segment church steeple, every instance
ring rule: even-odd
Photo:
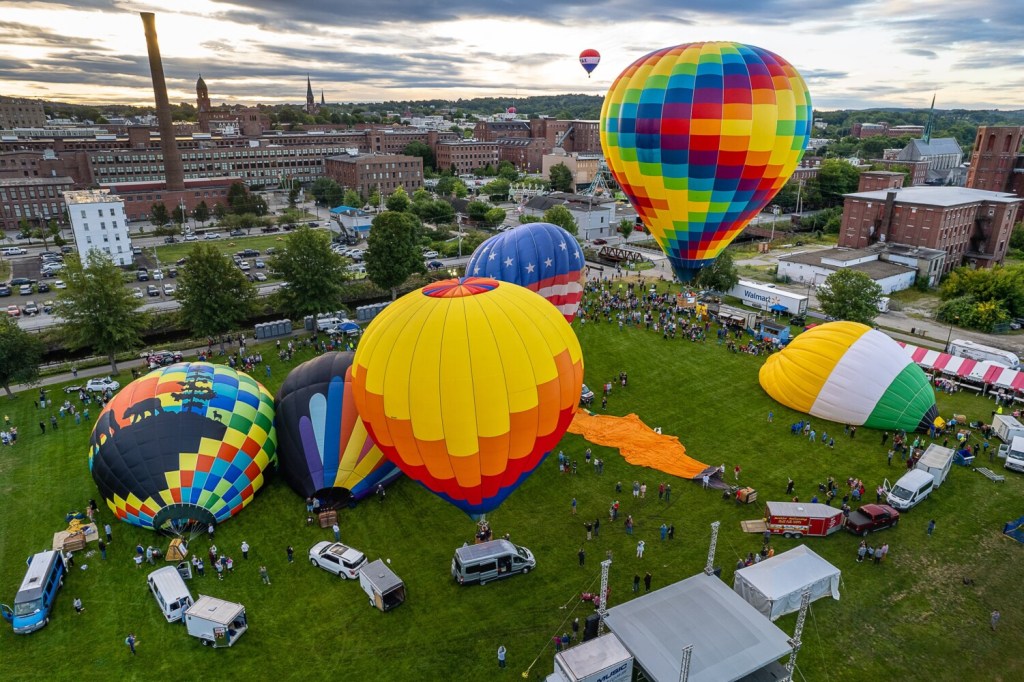
[[[325,106],[326,102],[325,103],[324,92],[325,91],[321,90],[321,97],[320,104],[321,106]]]
[[[933,98],[923,136],[924,141],[926,144],[930,144],[932,133],[933,122],[935,107],[935,94],[933,94]]]
[[[314,113],[316,107],[313,92],[311,87],[311,83],[309,75],[307,73],[307,82],[306,105],[306,111],[311,114]]]

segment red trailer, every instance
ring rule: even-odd
[[[780,534],[788,538],[799,538],[803,536],[821,537],[829,535],[840,530],[844,524],[842,510],[824,504],[796,502],[776,502],[768,501],[766,505],[766,527],[772,534]]]

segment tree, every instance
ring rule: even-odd
[[[51,220],[32,229],[32,235],[43,242],[44,251],[48,249],[50,239],[56,239],[59,235],[60,229],[55,220]]]
[[[9,386],[13,383],[33,385],[39,379],[39,367],[43,354],[43,346],[37,335],[31,333],[21,328],[13,318],[5,316],[0,322],[0,383],[9,398],[15,398]]]
[[[494,207],[487,211],[484,218],[485,224],[490,227],[494,227],[502,223],[506,217],[506,213],[504,209],[498,207]]]
[[[417,156],[423,159],[423,163],[424,169],[430,168],[434,168],[435,164],[435,160],[433,152],[428,144],[418,141],[412,141],[403,150],[404,154],[410,156]]]
[[[878,313],[878,304],[882,294],[882,288],[864,273],[847,268],[842,268],[829,275],[818,289],[817,296],[822,309],[827,315],[838,320],[848,320],[870,325]]]
[[[739,282],[739,276],[731,254],[727,251],[723,251],[710,265],[701,269],[696,276],[695,283],[699,287],[719,292],[725,292],[730,290]]]
[[[487,202],[476,200],[468,202],[466,208],[466,212],[469,219],[478,222],[482,222],[486,220],[486,213],[492,208]]]
[[[551,167],[549,174],[551,185],[553,191],[568,192],[574,191],[575,187],[574,178],[570,169],[563,163],[558,163]]]
[[[196,337],[219,337],[246,321],[253,311],[256,295],[255,287],[232,261],[211,244],[195,244],[188,254],[188,266],[182,270],[177,282],[176,298],[181,304],[179,315],[181,320]],[[224,346],[221,340],[222,351]]]
[[[360,208],[363,206],[363,202],[358,192],[352,189],[346,189],[343,194],[341,206],[342,205],[354,208]]]
[[[635,229],[635,222],[626,218],[620,220],[617,230],[623,237],[627,241]]]
[[[468,188],[464,182],[460,179],[455,179],[454,183],[453,192],[456,198],[465,198],[469,192]]]
[[[445,197],[452,195],[455,188],[456,179],[452,176],[447,174],[441,176],[438,180],[435,191],[438,196]]]
[[[171,221],[167,206],[162,202],[152,204],[150,212],[150,219],[156,226],[161,227],[167,224]]]
[[[138,310],[142,302],[133,297],[124,283],[121,271],[106,253],[97,249],[91,249],[84,263],[73,257],[67,258],[62,277],[68,287],[57,294],[53,315],[62,319],[61,331],[66,342],[73,347],[90,347],[108,358],[112,373],[118,373],[115,354],[141,346],[140,336],[148,326],[148,316]]]
[[[569,209],[562,205],[556,205],[547,210],[543,215],[543,221],[557,225],[574,235],[578,235],[578,226],[575,219]]]
[[[330,237],[328,233],[303,226],[289,235],[282,250],[272,258],[270,267],[281,274],[287,285],[279,289],[276,296],[281,308],[290,315],[297,317],[337,310],[341,305],[345,282],[348,277],[345,267],[347,260],[330,249]]]
[[[501,178],[497,178],[484,186],[481,190],[481,194],[485,195],[492,201],[508,201],[511,184],[508,180]]]
[[[239,181],[231,184],[227,192],[226,201],[232,213],[241,214],[251,211],[251,201],[249,191],[245,184]]]
[[[390,289],[393,301],[397,296],[397,288],[412,274],[426,272],[419,244],[419,226],[417,218],[413,214],[385,211],[374,218],[368,238],[368,247],[364,257],[367,275],[372,282],[383,289]]]
[[[411,204],[410,199],[404,188],[398,187],[387,199],[385,203],[387,210],[391,211],[404,212],[408,211]]]
[[[289,208],[295,208],[297,204],[298,198],[300,191],[300,187],[296,184],[291,187],[288,194],[288,204]]]
[[[514,182],[518,180],[519,174],[514,165],[508,161],[502,161],[499,165],[497,174],[499,178],[506,180],[510,182]]]
[[[196,206],[192,214],[193,219],[202,225],[210,218],[210,211],[205,201],[201,201]]]
[[[213,212],[218,221],[222,221],[228,213],[228,208],[223,202],[219,202],[214,205]]]
[[[828,206],[834,206],[842,204],[844,200],[843,195],[857,191],[859,180],[859,170],[845,161],[834,159],[827,159],[822,163],[817,176],[816,183],[821,194],[824,204]]]
[[[179,204],[174,208],[172,212],[172,216],[173,222],[178,224],[180,226],[184,224],[187,220],[188,216],[188,212]]]

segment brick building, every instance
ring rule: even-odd
[[[858,192],[862,192],[903,188],[905,177],[903,173],[892,171],[866,171],[861,173],[859,177]]]
[[[63,223],[65,206],[62,193],[71,189],[74,183],[71,178],[64,176],[56,177],[30,177],[0,178],[0,227],[6,231],[17,231],[23,218],[33,226],[38,226],[53,219]]]
[[[917,137],[921,137],[925,131],[925,127],[918,125],[906,125],[890,126],[887,122],[871,123],[854,123],[851,127],[851,136],[859,138],[865,138],[882,135],[888,137],[900,137],[904,136]]]
[[[915,187],[859,192],[846,195],[839,241],[840,247],[865,248],[877,242],[893,243],[943,250],[947,255],[944,266],[946,272],[964,263],[981,267],[987,267],[1002,262],[1006,254],[1009,236],[1020,205],[1024,200],[1007,193],[956,187]]]
[[[422,157],[397,154],[360,154],[328,157],[325,162],[325,175],[333,179],[343,187],[354,190],[363,197],[369,197],[375,190],[379,190],[382,196],[388,196],[401,186],[410,195],[423,186],[423,161]]]
[[[155,203],[163,203],[170,213],[182,203],[190,214],[200,202],[205,202],[212,215],[215,204],[226,203],[227,192],[231,185],[243,179],[236,177],[220,177],[204,179],[185,179],[183,191],[169,191],[162,180],[154,181],[114,183],[103,186],[113,194],[117,195],[124,201],[124,212],[129,220],[147,220]]]
[[[893,159],[883,159],[871,159],[872,164],[881,167],[886,170],[900,171],[905,168],[909,174],[908,182],[904,183],[908,186],[917,186],[926,184],[928,179],[929,162],[927,160],[909,161],[901,161]]]
[[[972,150],[967,182],[967,186],[976,189],[1015,193],[1017,196],[1024,197],[1024,154],[1021,149],[1021,144],[1024,137],[1024,126],[980,126]]]
[[[473,136],[479,141],[492,142],[502,138],[531,138],[531,127],[526,121],[512,120],[503,121],[482,121],[475,123]]]
[[[45,126],[47,121],[42,101],[0,96],[0,130],[10,130],[16,128],[41,128]]]
[[[548,151],[547,142],[542,138],[501,138],[496,140],[498,147],[498,156],[499,162],[508,161],[520,172],[539,173],[542,169],[542,162],[544,154]]]
[[[470,173],[474,170],[489,165],[496,168],[498,164],[498,144],[494,142],[480,142],[465,141],[461,142],[442,142],[437,144],[435,152],[436,165],[438,170],[454,169],[456,175]]]

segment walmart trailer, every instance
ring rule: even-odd
[[[783,290],[772,284],[763,284],[741,280],[731,289],[726,293],[741,300],[744,304],[770,312],[783,312],[793,315],[801,315],[807,312],[808,296]]]

